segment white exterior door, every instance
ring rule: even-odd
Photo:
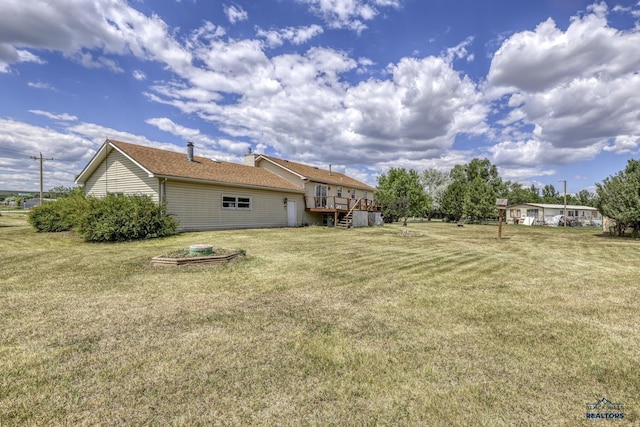
[[[293,200],[288,200],[287,205],[287,225],[290,227],[295,227],[298,225],[297,222],[297,201]]]

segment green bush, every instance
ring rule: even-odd
[[[178,224],[175,219],[167,215],[165,206],[156,204],[149,196],[128,196],[117,194],[110,194],[101,199],[93,198],[87,198],[85,208],[77,215],[74,225],[74,230],[87,241],[122,241],[162,237],[175,234]]]
[[[87,200],[83,194],[78,193],[71,196],[60,199],[56,201],[44,203],[43,205],[32,208],[28,215],[28,222],[39,232],[58,232],[70,230],[74,227],[78,213],[82,212],[85,207]]]

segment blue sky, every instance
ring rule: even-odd
[[[565,179],[569,193],[594,189],[596,183],[624,168],[629,158],[639,158],[640,126],[640,1],[524,0],[275,0],[271,1],[137,0],[2,0],[0,10],[0,189],[36,190],[39,186],[39,165],[30,156],[45,155],[44,190],[57,186],[74,186],[74,179],[107,137],[181,152],[193,140],[198,155],[239,163],[248,149],[326,168],[331,167],[375,186],[376,177],[394,167],[448,170],[475,157],[487,158],[498,167],[503,178],[529,185],[553,184],[560,192]]]

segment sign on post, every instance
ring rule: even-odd
[[[496,205],[499,211],[499,217],[498,238],[501,239],[502,223],[502,219],[503,213],[506,208],[508,204],[508,200],[506,199],[496,199]]]

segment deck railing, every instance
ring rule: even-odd
[[[305,199],[305,204],[307,209],[326,209],[347,211],[351,210],[370,211],[377,211],[378,209],[377,203],[372,200],[362,199],[356,199],[344,197],[331,196],[321,197],[306,196]]]

